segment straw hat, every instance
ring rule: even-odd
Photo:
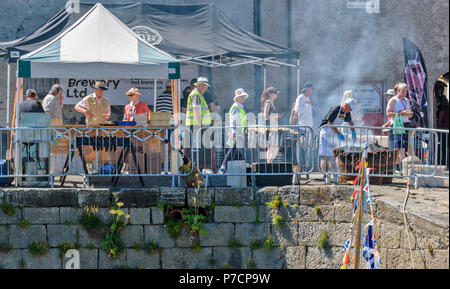
[[[106,88],[106,83],[103,81],[96,81],[94,88],[96,89],[100,89],[105,91],[109,89]]]
[[[207,77],[199,77],[197,80],[197,82],[193,84],[196,86],[201,83],[205,84],[209,87],[211,87],[211,85],[210,85]]]
[[[248,97],[248,93],[245,92],[244,89],[240,88],[236,90],[235,93],[234,100],[235,102],[237,98],[240,97],[244,97],[246,100]]]
[[[132,88],[124,94],[129,95],[134,94],[139,96],[140,98],[141,96],[141,94],[138,88],[132,87],[134,88]]]

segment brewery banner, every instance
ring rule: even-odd
[[[129,103],[129,100],[125,93],[132,87],[135,87],[139,89],[141,93],[141,100],[147,103],[149,106],[154,104],[154,79],[80,79],[72,78],[68,79],[59,79],[60,84],[64,90],[64,104],[71,105],[76,104],[84,97],[94,92],[95,80],[104,80],[108,89],[104,94],[109,100],[111,105],[125,105]],[[181,92],[190,84],[190,80],[197,77],[197,67],[195,66],[188,65],[182,67]],[[156,85],[156,94],[157,96],[161,94],[165,91],[165,84],[167,80],[158,79]],[[181,99],[182,93],[179,98]]]

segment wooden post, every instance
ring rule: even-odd
[[[361,172],[360,187],[361,187],[358,202],[357,224],[357,228],[355,244],[355,269],[359,268],[360,247],[361,233],[362,220],[363,206],[363,201],[362,201],[364,194],[363,190],[364,186],[364,182],[366,165],[366,161],[365,152],[363,152],[363,156],[361,161],[362,163],[361,170],[363,171]]]

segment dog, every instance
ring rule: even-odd
[[[182,174],[187,174],[186,176],[182,176],[182,178],[185,182],[186,184],[186,188],[198,188],[205,185],[205,180],[198,170],[196,166],[193,166],[193,165],[190,159],[186,156],[181,148],[179,151],[181,155],[183,160],[183,164],[179,168],[179,172]]]

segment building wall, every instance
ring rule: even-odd
[[[402,42],[402,36],[412,41],[421,49],[428,71],[428,95],[431,100],[434,83],[441,74],[449,71],[449,3],[445,0],[408,1],[404,0],[381,0],[382,14],[368,14],[362,10],[347,9],[345,0],[330,1],[326,0],[307,1],[303,0],[259,0],[203,1],[157,0],[148,2],[168,4],[214,3],[236,24],[250,31],[260,31],[261,36],[274,42],[288,46],[291,38],[291,47],[301,53],[301,85],[308,81],[313,81],[317,87],[313,102],[315,123],[319,123],[327,108],[340,102],[340,85],[343,80],[371,80],[384,81],[386,88],[392,87],[395,82],[403,80],[403,72],[404,60]],[[24,36],[40,26],[66,3],[62,0],[46,1],[41,0],[27,1],[5,0],[1,2],[6,9],[0,10],[0,41],[5,41]],[[255,69],[252,65],[228,69],[215,69],[210,74],[214,89],[214,93],[224,113],[232,102],[234,90],[240,86],[250,92],[250,97],[247,103],[249,111],[259,111],[260,91],[255,83]],[[280,109],[286,111],[285,122],[288,116],[290,108],[296,96],[296,70],[289,68],[267,67],[267,85],[279,88],[282,93],[278,102]],[[1,63],[0,96],[4,104],[6,86],[6,66]],[[255,8],[259,8],[260,27],[254,27]],[[99,2],[110,3],[129,2],[109,0]],[[288,20],[291,19],[290,36]],[[12,90],[15,82],[12,78]]]

